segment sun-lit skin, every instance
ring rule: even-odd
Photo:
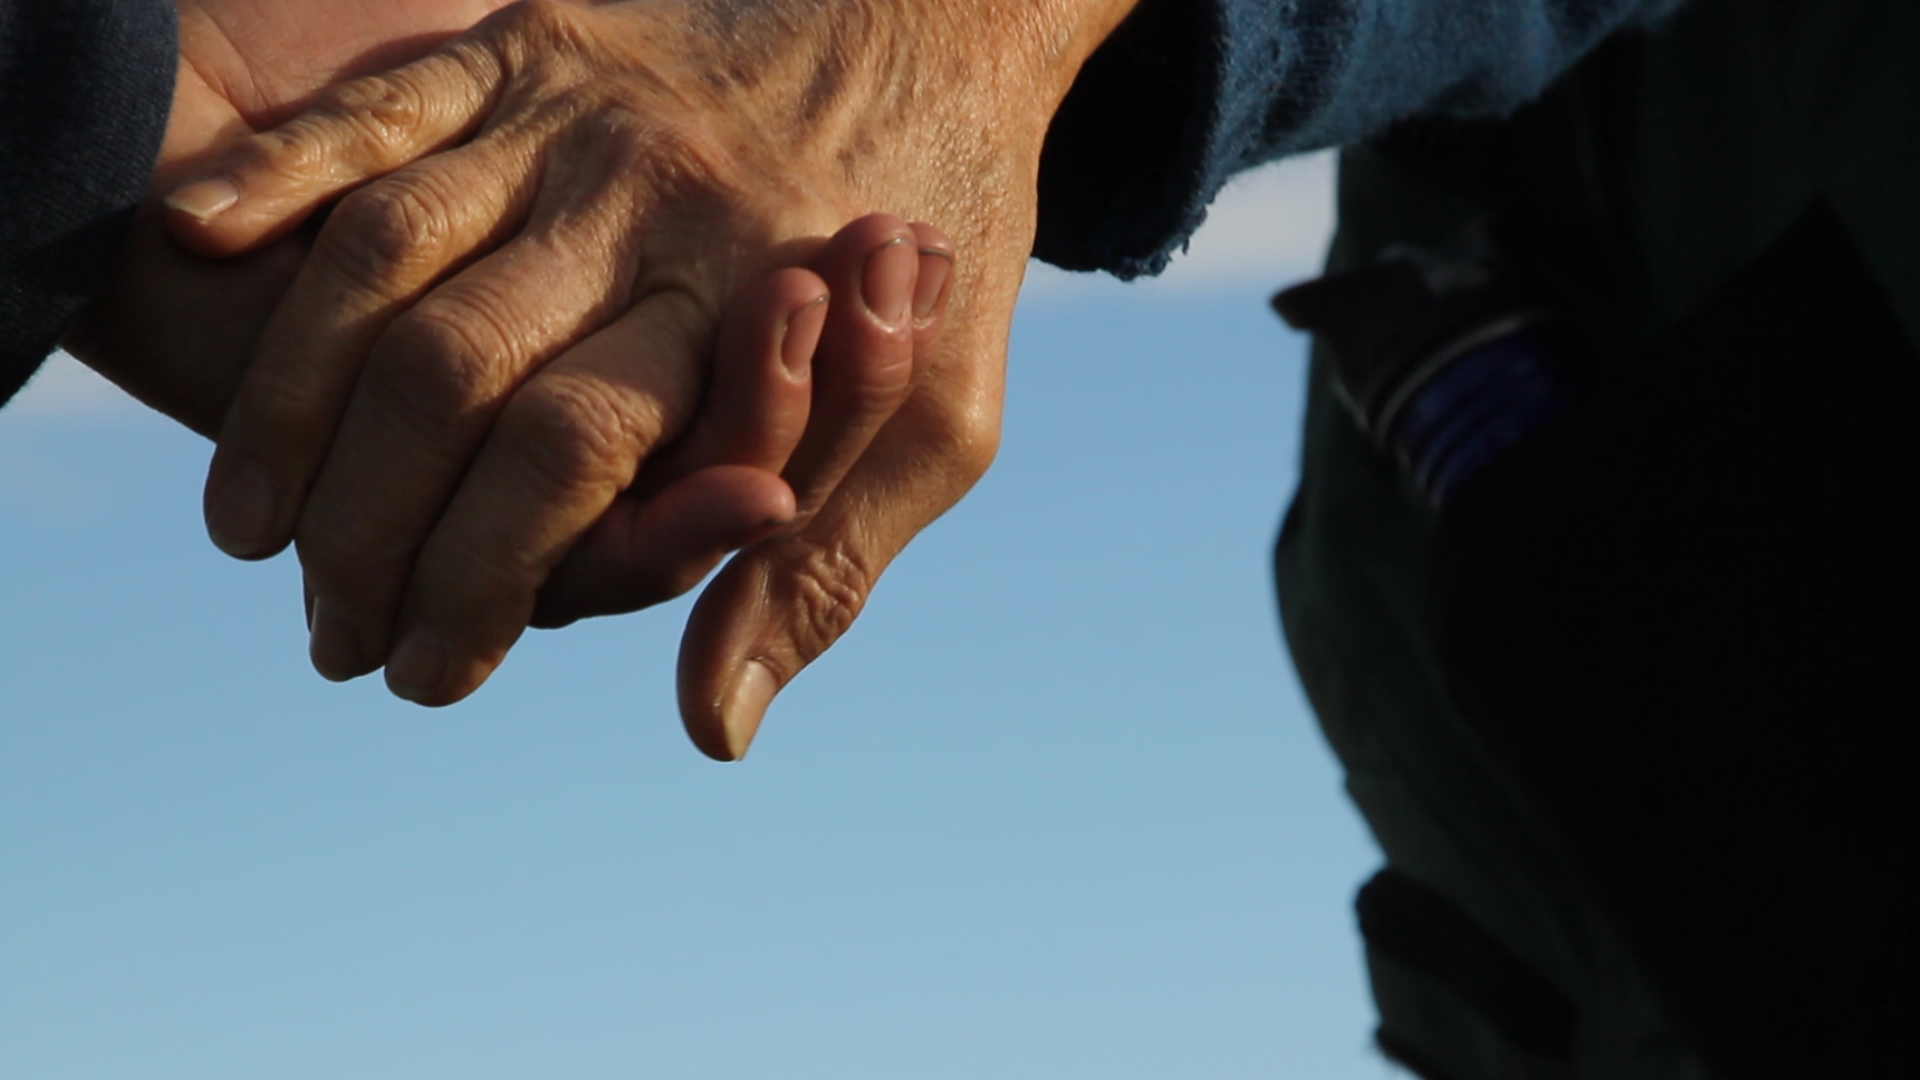
[[[847,225],[817,255],[812,269],[784,269],[747,285],[726,307],[709,384],[690,428],[650,461],[635,486],[612,505],[542,597],[544,624],[657,602],[691,588],[727,552],[763,536],[796,513],[794,484],[818,499],[819,460],[858,456],[833,402],[857,397],[911,365],[910,351],[937,332],[952,248],[937,229],[876,215]],[[194,0],[180,11],[183,53],[167,136],[153,179],[154,200],[131,229],[107,285],[64,344],[147,403],[205,435],[216,434],[248,364],[251,345],[298,271],[311,243],[309,228],[243,257],[215,261],[186,254],[159,227],[158,198],[232,141],[298,111],[329,81],[416,58],[490,5],[423,0],[404,9],[349,0],[318,0],[298,7],[247,0]],[[893,287],[916,297],[911,337],[840,313],[859,304],[826,305],[831,290],[856,298],[863,283],[864,255],[901,236],[911,239],[920,259],[890,263]],[[812,422],[821,431],[810,440],[816,468],[790,459]]]
[[[229,552],[257,558],[295,540],[323,611],[353,639],[334,675],[388,666],[388,684],[410,700],[442,705],[472,692],[498,663],[533,614],[540,585],[633,476],[634,463],[677,433],[675,403],[692,395],[719,302],[774,266],[803,258],[839,223],[875,210],[942,225],[957,250],[944,331],[894,382],[843,403],[853,437],[837,440],[827,482],[798,493],[798,522],[735,560],[705,592],[682,647],[682,710],[697,744],[716,757],[741,754],[773,693],[846,631],[888,560],[977,480],[996,449],[1006,334],[1033,232],[1038,158],[1048,121],[1085,59],[1129,10],[1132,0],[961,0],[939,5],[782,0],[568,4],[543,0],[509,8],[415,64],[325,92],[309,112],[206,163],[174,198],[176,233],[203,253],[231,255],[289,232],[315,207],[354,188],[320,231],[314,256],[271,322],[222,437],[209,482],[209,529]],[[549,602],[540,615],[557,622],[582,612]]]

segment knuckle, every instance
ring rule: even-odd
[[[686,288],[671,288],[652,295],[647,302],[651,307],[651,326],[660,336],[660,349],[666,353],[684,356],[707,356],[711,352],[720,318],[720,311],[702,292]]]
[[[361,580],[360,571],[365,561],[360,547],[346,530],[335,525],[303,520],[295,539],[295,546],[303,573],[309,585],[317,591],[332,596],[344,595]]]
[[[523,463],[537,489],[550,496],[603,485],[625,487],[637,470],[638,433],[660,427],[658,418],[641,411],[645,406],[627,400],[599,379],[555,373],[529,384],[513,398],[501,420],[501,431]]]
[[[789,563],[785,577],[792,620],[788,629],[800,666],[813,662],[844,635],[858,617],[877,577],[877,570],[841,546],[809,545]]]
[[[910,350],[881,348],[858,371],[853,393],[857,407],[866,414],[884,416],[893,412],[907,399],[912,389],[913,362]]]
[[[558,0],[521,0],[502,10],[500,18],[504,27],[519,30],[536,30],[565,25],[565,5]]]
[[[322,170],[328,160],[311,119],[303,116],[279,128],[258,133],[246,139],[236,151],[237,165],[243,173],[269,173],[292,181],[306,181]]]
[[[534,605],[534,594],[542,574],[525,552],[490,537],[476,536],[437,542],[424,553],[416,573],[415,591],[432,597],[430,606],[457,616],[447,621],[473,632],[487,632],[501,613],[508,613],[506,621],[523,626]]]
[[[403,145],[421,128],[429,112],[428,99],[420,87],[402,73],[389,76],[374,76],[351,80],[331,91],[326,100],[324,114],[345,125],[360,143],[382,149]]]
[[[282,445],[291,445],[297,440],[305,443],[305,437],[321,419],[326,407],[324,391],[318,387],[305,369],[284,363],[257,363],[248,374],[238,406],[247,431],[268,433],[272,440]]]
[[[1000,442],[1000,426],[996,414],[982,419],[973,416],[951,431],[947,445],[948,456],[963,479],[970,484],[986,474],[996,457]]]
[[[650,142],[651,156],[648,173],[657,189],[697,203],[738,206],[748,201],[741,185],[730,179],[737,171],[730,163],[726,149],[711,135],[675,127],[656,132]]]
[[[507,59],[516,67],[525,67],[537,62],[551,62],[561,57],[577,53],[587,47],[570,5],[562,0],[520,0],[491,15],[489,28],[497,35]]]
[[[396,320],[379,346],[366,374],[368,389],[392,419],[420,436],[436,440],[462,419],[486,411],[503,391],[499,360],[507,351],[504,333],[493,318],[475,309],[446,300],[415,308]]]
[[[391,177],[344,199],[327,224],[322,242],[315,250],[337,274],[358,285],[390,289],[422,271],[438,269],[455,229],[456,202],[443,196],[431,182],[416,174]]]
[[[326,511],[318,507],[304,516],[295,538],[295,546],[307,585],[349,608],[365,612],[376,610],[391,599],[390,589],[397,580],[404,580],[405,571],[417,550],[417,545],[401,537],[378,532],[369,521]]]
[[[725,208],[751,204],[727,150],[715,132],[699,124],[652,113],[640,114],[616,101],[610,101],[581,126],[575,135],[593,150],[592,157],[603,162],[607,173],[651,198],[676,203],[689,215],[720,213]]]
[[[957,402],[947,402],[928,410],[917,409],[913,421],[919,442],[927,459],[941,463],[948,474],[961,485],[969,488],[986,473],[997,456],[1001,437],[1001,409],[997,399],[974,398]],[[909,408],[919,406],[921,398],[909,398]]]

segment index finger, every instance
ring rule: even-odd
[[[251,250],[284,235],[342,193],[464,139],[480,126],[493,107],[503,78],[498,58],[476,40],[462,38],[417,61],[385,73],[348,80],[324,91],[310,108],[282,126],[241,139],[201,172],[166,197],[169,229],[180,242],[198,253],[222,258]]]

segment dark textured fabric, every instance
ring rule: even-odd
[[[1558,826],[1676,1010],[1726,1077],[1913,1076],[1920,1062],[1909,1028],[1920,1009],[1914,918],[1920,906],[1915,775],[1920,772],[1920,618],[1920,430],[1920,358],[1832,211],[1817,203],[1785,237],[1636,364],[1589,388],[1587,406],[1536,444],[1494,465],[1480,488],[1445,517],[1437,543],[1436,635],[1454,688],[1483,739]]]
[[[1565,994],[1528,966],[1447,897],[1392,867],[1381,871],[1360,889],[1354,906],[1366,945],[1445,984],[1519,1049],[1560,1062],[1570,1058],[1579,1014]]]
[[[164,133],[174,87],[177,35],[173,7],[164,0],[0,0],[0,403],[11,397],[39,366],[100,282],[129,218],[142,197]]]
[[[1126,278],[1158,272],[1205,218],[1205,209],[1233,173],[1285,155],[1354,142],[1407,117],[1501,115],[1537,95],[1551,79],[1616,30],[1666,14],[1676,0],[1193,0],[1146,0],[1085,67],[1050,131],[1040,176],[1041,210],[1035,255],[1067,269],[1109,271]]]
[[[1621,940],[1660,1020],[1645,1029],[1683,1042],[1714,1078],[1920,1075],[1917,834],[1920,830],[1920,677],[1916,676],[1920,377],[1920,157],[1913,149],[1920,11],[1905,0],[1697,0],[1649,34],[1618,35],[1519,115],[1496,123],[1417,123],[1343,155],[1336,270],[1367,264],[1394,243],[1441,247],[1482,234],[1510,268],[1555,297],[1589,353],[1581,403],[1535,443],[1498,462],[1437,519],[1329,401],[1322,341],[1301,489],[1278,555],[1286,624],[1307,686],[1391,863],[1447,897],[1577,1003],[1577,1076],[1633,1078],[1670,1074],[1595,1062],[1585,1042],[1633,987],[1592,977],[1590,941]],[[1374,982],[1394,1044],[1453,1077],[1560,1076],[1461,1036],[1455,993],[1376,968]],[[1382,759],[1411,797],[1383,798]]]

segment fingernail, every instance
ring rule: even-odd
[[[358,630],[323,598],[315,598],[311,616],[310,659],[317,672],[328,680],[338,682],[349,680],[365,673],[364,654]]]
[[[770,669],[759,661],[749,660],[743,664],[722,706],[721,717],[729,755],[734,761],[744,757],[778,688],[776,679]]]
[[[781,349],[782,362],[792,377],[798,380],[806,378],[810,373],[810,367],[824,322],[825,309],[830,296],[823,294],[789,315],[784,333]]]
[[[242,460],[227,468],[208,497],[206,509],[207,526],[211,539],[224,552],[236,558],[254,558],[269,544],[277,513],[277,491],[274,482],[264,466],[253,460]]]
[[[918,253],[919,265],[913,304],[913,313],[917,322],[929,318],[938,304],[950,275],[953,259],[951,253],[933,248],[921,248]]]
[[[398,697],[420,704],[427,704],[437,696],[445,679],[449,661],[449,650],[439,635],[423,626],[408,632],[386,665],[386,679],[389,689]]]
[[[862,288],[864,302],[881,322],[890,326],[897,325],[906,317],[913,295],[910,279],[918,262],[918,254],[905,237],[897,237],[869,256],[864,270]]]
[[[185,213],[204,223],[210,221],[234,205],[240,198],[239,188],[230,181],[216,178],[187,185],[171,193],[165,200],[166,206]]]

